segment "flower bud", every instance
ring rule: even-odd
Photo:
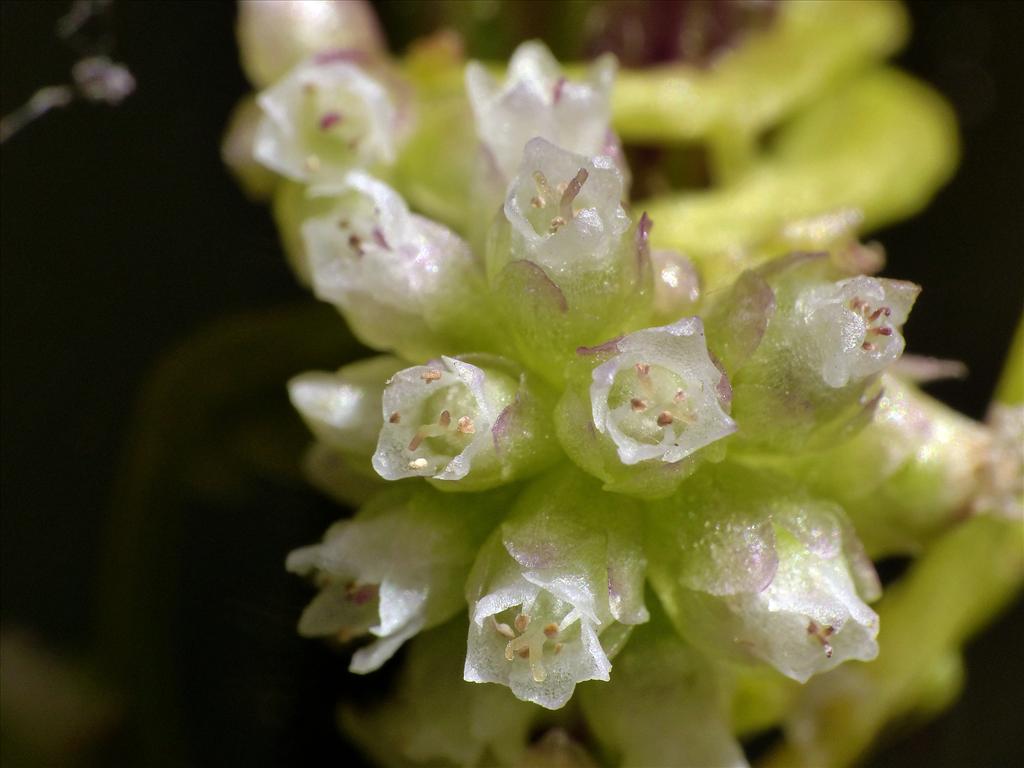
[[[295,68],[283,79],[259,94],[257,101],[264,115],[255,135],[254,156],[266,167],[290,179],[308,184],[337,181],[352,169],[388,165],[394,162],[397,150],[399,123],[396,107],[385,85],[357,64],[347,60],[327,56],[319,58],[315,57]]]
[[[693,263],[683,255],[671,250],[654,250],[650,255],[654,278],[653,285],[654,320],[668,324],[695,314],[701,297],[701,283],[699,274]]]
[[[494,328],[478,320],[486,300],[482,272],[465,242],[447,228],[410,212],[399,194],[385,184],[361,172],[353,172],[338,187],[339,197],[330,213],[307,220],[301,227],[316,296],[340,308],[358,339],[375,348],[396,350],[408,359],[430,357],[447,348],[485,349],[493,345],[488,337]]]
[[[331,636],[343,641],[369,634],[378,639],[354,652],[349,670],[359,673],[372,672],[388,660],[405,641],[423,629],[440,624],[458,612],[462,604],[461,587],[479,545],[495,521],[495,511],[508,501],[504,496],[454,498],[421,486],[389,489],[372,500],[355,518],[338,522],[328,530],[322,543],[291,551],[285,564],[289,571],[313,577],[322,589],[300,617],[299,632],[306,637]]]
[[[373,461],[374,468],[384,479],[395,480],[407,477],[425,477],[444,490],[477,490],[495,486],[537,471],[555,459],[557,448],[547,430],[552,396],[518,368],[504,359],[483,354],[458,358],[445,357],[395,373],[383,393],[383,423]]]
[[[700,318],[686,318],[668,326],[641,330],[595,348],[580,348],[580,355],[598,362],[589,372],[589,381],[571,381],[556,410],[558,436],[567,453],[578,465],[605,481],[605,489],[649,497],[668,495],[696,466],[696,454],[719,461],[723,455],[721,443],[709,452],[706,448],[737,430],[728,413],[731,391],[727,377],[709,358]],[[583,394],[583,387],[589,384],[588,397]]]
[[[509,686],[516,697],[555,710],[568,702],[578,681],[609,680],[610,658],[625,641],[631,626],[649,619],[642,597],[646,563],[640,541],[639,512],[632,503],[609,499],[583,475],[560,468],[530,486],[518,500],[511,515],[483,546],[465,587],[471,619],[464,679],[473,682],[494,682]]]
[[[678,495],[657,504],[648,517],[648,543],[652,583],[680,633],[706,652],[741,659],[761,659],[800,683],[849,659],[870,660],[877,654],[878,617],[863,601],[877,598],[881,591],[873,569],[839,507],[831,503],[803,497],[774,486],[752,472],[724,466],[714,477],[705,472],[684,485]]]
[[[320,441],[349,455],[366,458],[373,454],[382,424],[381,413],[381,399],[386,381],[404,366],[398,358],[383,355],[344,366],[335,373],[315,371],[303,373],[291,379],[288,384],[290,400],[314,436]]]
[[[606,147],[617,146],[610,128],[610,96],[616,68],[614,56],[601,56],[591,65],[586,82],[575,82],[565,78],[557,61],[543,43],[533,41],[520,44],[510,60],[505,83],[499,86],[481,63],[471,61],[466,70],[466,88],[476,123],[477,134],[503,178],[507,180],[514,176],[525,145],[532,139],[540,137],[570,152],[588,156],[603,154]]]
[[[385,53],[385,44],[372,5],[362,0],[239,0],[236,31],[243,69],[254,86],[261,88],[272,84],[300,62],[315,53],[345,51],[354,56],[363,55],[370,57]]]

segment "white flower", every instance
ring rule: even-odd
[[[442,357],[439,361],[402,370],[391,379],[384,393],[383,404],[384,423],[373,459],[373,466],[381,476],[390,480],[419,476],[447,480],[459,480],[467,475],[477,454],[492,446],[491,430],[502,411],[511,401],[493,399],[491,387],[485,386],[485,372],[478,367],[454,358]]]
[[[904,340],[900,331],[920,290],[918,286],[909,282],[860,276],[832,284],[808,289],[797,298],[795,309],[798,318],[802,321],[807,348],[806,353],[818,367],[825,383],[834,388],[844,387],[850,382],[857,382],[879,372],[898,358],[904,350]]]
[[[476,121],[478,135],[506,180],[514,175],[525,145],[533,138],[540,137],[571,152],[589,156],[614,152],[617,145],[610,130],[610,94],[616,66],[613,56],[601,56],[591,67],[586,82],[574,82],[565,78],[558,63],[542,43],[529,41],[519,46],[511,58],[505,83],[498,86],[482,64],[471,62],[466,69],[466,88]]]
[[[709,358],[700,318],[686,318],[668,326],[642,330],[628,335],[613,343],[615,355],[594,369],[590,393],[593,423],[597,430],[612,440],[622,463],[628,465],[654,459],[669,463],[678,462],[704,447],[734,432],[737,426],[724,410],[729,396],[726,377]]]
[[[439,487],[472,490],[486,489],[535,472],[552,462],[559,454],[548,427],[553,396],[512,362],[490,355],[466,355],[459,359],[446,357],[397,372],[388,383],[383,396],[383,423],[372,466],[384,479],[393,480],[409,477],[426,477]]]
[[[301,229],[316,295],[340,308],[357,337],[376,348],[397,350],[407,357],[420,358],[434,354],[448,343],[467,343],[466,338],[479,323],[463,322],[483,298],[483,274],[465,242],[445,227],[410,212],[400,195],[387,185],[361,172],[352,172],[333,190],[340,196],[331,213],[306,220]]]
[[[306,636],[335,636],[343,642],[369,633],[378,639],[354,652],[350,668],[352,672],[365,673],[379,668],[410,637],[455,615],[462,604],[461,586],[479,544],[488,529],[492,506],[477,499],[467,504],[422,486],[389,490],[375,497],[355,518],[338,522],[328,530],[322,543],[290,552],[286,565],[289,571],[314,577],[322,589],[300,618],[299,632]]]
[[[531,260],[541,265],[556,284],[578,272],[606,270],[617,255],[623,236],[632,224],[621,203],[623,195],[623,177],[610,158],[599,156],[587,157],[564,150],[540,137],[530,140],[522,154],[518,172],[508,189],[504,212],[512,228],[511,254],[514,258]]]
[[[764,660],[786,676],[802,682],[847,660],[872,660],[877,654],[878,616],[865,604],[881,594],[878,579],[842,509],[833,503],[786,494],[759,475],[734,467],[723,469],[720,479],[695,479],[681,488],[679,495],[659,504],[651,514],[648,541],[653,583],[681,634],[710,653]]]
[[[610,679],[611,657],[625,641],[631,625],[646,622],[649,616],[643,604],[644,557],[640,547],[637,511],[620,501],[611,504],[587,478],[563,471],[533,485],[517,503],[516,510],[483,547],[466,584],[471,619],[464,679],[471,682],[493,682],[507,685],[518,698],[555,710],[569,700],[578,681]]]
[[[264,115],[255,136],[254,153],[257,160],[269,168],[293,180],[308,183],[337,180],[352,168],[366,168],[393,162],[396,154],[397,111],[385,86],[353,61],[326,56],[312,59],[298,66],[286,77],[259,95],[258,103]]]

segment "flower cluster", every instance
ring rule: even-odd
[[[855,241],[856,215],[841,226],[814,226],[797,209],[774,230],[738,222],[736,240],[710,256],[698,247],[690,260],[670,234],[688,224],[629,200],[630,175],[613,122],[615,60],[600,58],[583,77],[567,76],[541,42],[523,44],[502,77],[476,61],[465,67],[464,87],[447,92],[437,71],[452,54],[437,40],[404,70],[388,58],[361,4],[327,4],[295,14],[291,39],[252,3],[243,6],[241,35],[261,91],[231,135],[236,171],[255,194],[272,197],[296,276],[340,312],[359,341],[385,354],[332,372],[303,373],[290,382],[289,395],[316,439],[306,463],[317,485],[360,510],[329,528],[322,542],[292,552],[286,565],[320,589],[299,620],[299,633],[356,644],[350,670],[370,673],[411,640],[400,699],[375,711],[343,715],[367,750],[383,763],[513,764],[525,759],[526,734],[577,695],[595,740],[629,764],[744,765],[729,712],[741,704],[751,675],[777,694],[846,662],[872,660],[878,653],[880,584],[861,539],[872,555],[920,547],[970,499],[994,449],[984,427],[943,411],[894,368],[904,349],[903,326],[920,289],[911,283],[872,276],[880,261]],[[555,731],[531,749],[568,760],[578,746]],[[458,154],[445,178],[421,171]],[[697,227],[711,196],[688,204]],[[475,146],[458,146],[468,116]],[[460,104],[447,124],[438,103]],[[247,136],[251,168],[237,160]],[[327,22],[353,35],[323,32]]]

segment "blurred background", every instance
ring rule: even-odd
[[[335,730],[333,706],[341,695],[372,698],[386,688],[393,665],[365,679],[347,675],[345,658],[293,632],[308,587],[282,570],[286,551],[317,538],[339,511],[305,486],[295,465],[307,438],[287,406],[284,381],[310,367],[332,368],[360,353],[331,309],[317,306],[288,272],[267,209],[246,201],[220,162],[219,143],[230,109],[249,88],[237,63],[231,2],[114,3],[70,41],[54,32],[67,3],[6,1],[0,5],[0,111],[8,115],[43,85],[64,82],[79,56],[101,50],[128,64],[138,89],[117,107],[78,103],[44,117],[3,144],[0,277],[2,324],[2,754],[6,765],[291,765],[327,760],[360,764]],[[962,121],[963,157],[958,174],[921,216],[877,234],[889,252],[889,273],[925,286],[907,329],[910,351],[966,361],[970,377],[934,385],[932,391],[969,415],[982,417],[1024,299],[1024,156],[1020,142],[1024,116],[1024,4],[915,2],[909,5],[915,32],[898,62],[946,94]],[[899,723],[868,763],[873,766],[1003,766],[1024,760],[1024,661],[1020,652],[1024,609],[1020,602],[968,648],[965,694],[948,712],[917,731]],[[597,33],[585,23],[594,3],[377,2],[393,51],[439,26],[454,26],[466,35],[469,55],[504,58],[521,39],[541,36],[562,57],[576,57],[614,42],[614,27]],[[687,3],[612,3],[600,12],[677,14]],[[902,563],[883,563],[883,574],[897,574]]]

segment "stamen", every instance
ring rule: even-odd
[[[355,251],[358,256],[362,257],[364,254],[362,247],[362,241],[357,235],[351,234],[348,239],[348,245]]]
[[[440,379],[442,375],[441,372],[435,369],[428,369],[421,374],[422,381],[429,383]]]
[[[558,654],[560,653],[563,647],[563,644],[559,642],[560,643],[555,643],[553,649],[553,653],[557,655]]]
[[[447,428],[451,422],[451,413],[447,410],[443,410],[440,415],[438,422],[440,426]]]
[[[416,470],[421,470],[427,467],[428,463],[426,459],[421,457],[410,461],[408,465],[409,469]]]
[[[524,632],[527,628],[531,619],[527,614],[520,613],[515,617],[514,622],[515,629],[520,633]]]
[[[581,168],[574,177],[567,185],[561,197],[559,208],[561,217],[567,220],[573,219],[574,215],[572,204],[587,180],[589,175],[586,169]]]
[[[423,440],[424,440],[425,436],[421,431],[418,431],[413,437],[408,445],[408,451],[412,452],[416,450],[421,445]]]
[[[673,424],[674,419],[673,415],[667,411],[662,411],[657,418],[657,422],[658,426],[663,427]]]
[[[306,157],[304,163],[306,170],[312,173],[319,171],[321,164],[320,158],[316,155],[312,154]]]
[[[648,375],[650,371],[650,364],[638,363],[635,366],[638,376],[643,377]]]
[[[552,95],[554,104],[558,104],[561,99],[564,87],[567,81],[565,77],[559,77],[554,86]]]
[[[833,646],[826,640],[834,634],[835,629],[832,625],[820,627],[815,621],[811,620],[808,625],[807,630],[808,634],[814,636],[822,645],[826,658],[831,658],[833,654]]]
[[[638,412],[643,412],[648,407],[647,403],[643,400],[639,398],[632,398],[630,402],[633,411]]]
[[[557,624],[552,622],[546,625],[543,630],[544,634],[547,638],[551,639],[557,636],[559,632]]]
[[[396,411],[391,414],[389,418],[389,423],[396,424],[400,423],[401,418],[400,413]]]
[[[379,227],[373,227],[372,236],[375,243],[384,249],[390,251],[391,249],[382,231]]]
[[[893,328],[886,326],[878,328],[873,328],[869,329],[869,333],[873,334],[887,337],[893,335]]]
[[[517,656],[520,658],[526,659],[530,658],[530,651],[529,647],[520,649],[517,653]]]
[[[530,203],[533,208],[537,209],[545,207],[546,202],[541,196],[535,196],[531,199]]]
[[[678,403],[686,399],[686,394],[682,389],[678,389],[675,394],[673,398],[673,402]]]
[[[544,174],[539,169],[532,174],[536,187],[538,193],[538,197],[542,203],[542,207],[545,205],[547,200],[555,197]]]
[[[456,430],[460,433],[463,434],[475,434],[475,426],[471,418],[467,416],[463,416],[458,419]]]
[[[865,351],[875,351],[876,347],[873,343],[865,341],[860,347]]]
[[[494,622],[494,627],[497,632],[507,638],[514,639],[515,633],[509,625],[505,623],[500,623],[492,617],[492,621]]]
[[[321,116],[319,123],[319,127],[322,131],[326,131],[343,120],[340,113],[332,111],[333,112],[328,112]]]
[[[566,224],[566,219],[561,216],[556,216],[550,220],[549,234],[555,234],[558,230],[560,228]]]

